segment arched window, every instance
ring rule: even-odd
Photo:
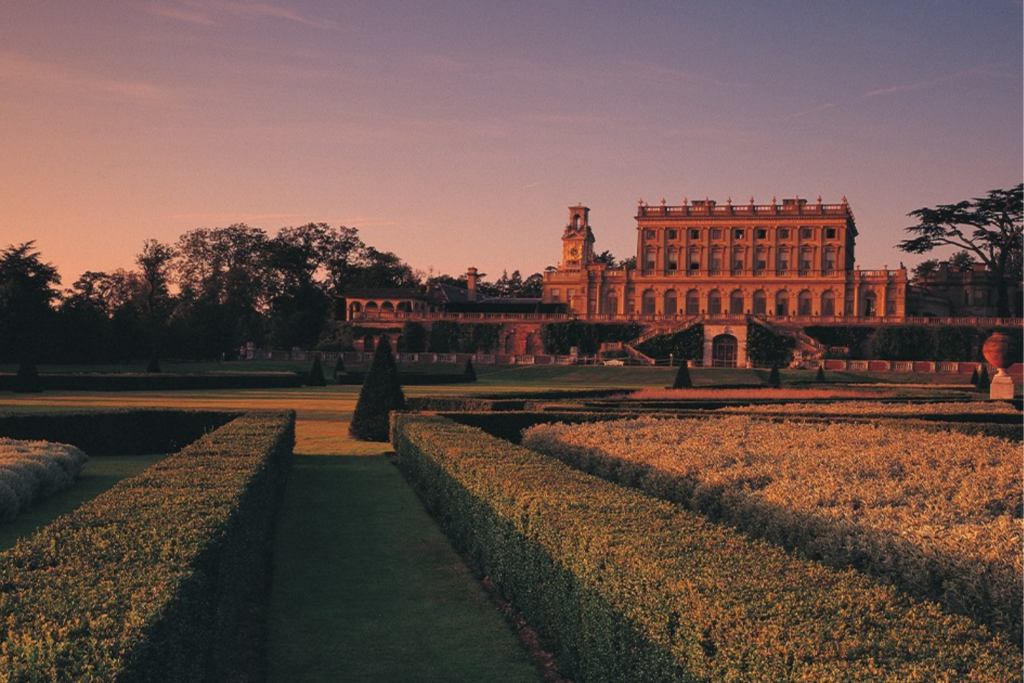
[[[821,296],[821,316],[835,316],[835,294],[830,290],[825,292]]]
[[[782,290],[776,294],[775,301],[775,315],[782,316],[789,316],[789,298],[788,291]]]
[[[395,308],[392,302],[386,301],[381,305],[380,309],[382,313],[390,314],[394,313]]]
[[[376,314],[378,311],[378,306],[376,302],[370,301],[365,304],[365,310],[367,314]]]
[[[654,315],[656,311],[656,296],[654,291],[650,289],[643,291],[642,300],[642,315]]]
[[[572,226],[574,229],[578,229],[580,222],[580,215],[578,214],[574,214],[572,222]]]
[[[730,295],[729,313],[735,315],[740,315],[744,313],[744,296],[742,290],[736,289]]]
[[[399,302],[397,306],[397,310],[401,312],[410,312],[412,309],[410,302],[405,301]]]
[[[686,311],[686,315],[691,316],[697,316],[700,312],[700,308],[699,295],[696,289],[692,289],[687,292],[685,301]]]
[[[719,290],[715,289],[708,294],[708,300],[707,311],[709,315],[718,315],[722,313],[722,297]]]
[[[767,298],[765,292],[762,290],[756,290],[753,295],[753,303],[752,310],[754,315],[767,315]]]
[[[669,289],[664,296],[664,315],[676,315],[677,311],[677,295],[675,290]]]
[[[810,291],[805,289],[798,294],[798,315],[803,316],[808,316],[812,315],[812,295]]]

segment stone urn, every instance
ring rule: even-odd
[[[1013,340],[1008,336],[998,332],[993,334],[983,343],[982,352],[986,360],[997,369],[996,375],[992,378],[990,388],[990,399],[1012,399],[1014,395],[1014,387],[1012,379],[1006,371],[1017,359],[1018,352],[1014,347]]]
[[[997,332],[991,335],[984,343],[982,348],[982,352],[985,358],[992,366],[997,367],[997,375],[1007,375],[1006,370],[1017,360],[1013,355],[1014,350],[1012,340],[1008,335]]]

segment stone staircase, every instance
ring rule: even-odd
[[[673,335],[684,331],[697,324],[701,323],[704,319],[704,315],[697,315],[667,329],[660,329],[651,331],[641,335],[634,339],[623,344],[623,348],[631,359],[643,365],[656,365],[656,360],[650,357],[637,350],[637,346],[650,339],[659,336],[664,336]]]
[[[818,361],[823,359],[828,347],[800,330],[795,330],[777,327],[757,316],[749,316],[749,320],[775,334],[787,336],[792,338],[796,341],[795,351],[805,360],[813,360]]]

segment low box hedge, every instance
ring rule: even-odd
[[[241,372],[237,373],[61,373],[39,374],[39,387],[45,391],[55,390],[66,391],[154,391],[289,388],[302,387],[307,382],[307,375],[289,372]],[[0,373],[0,391],[14,391],[16,374]]]
[[[91,456],[160,453],[174,452],[242,414],[226,412],[153,409],[114,409],[81,411],[34,413],[0,413],[0,436],[24,440],[45,440],[75,445]]]
[[[932,603],[914,601],[873,580],[791,557],[777,547],[754,541],[675,506],[582,473],[549,458],[440,417],[395,414],[392,433],[399,463],[455,545],[468,554],[548,641],[570,677],[592,681],[651,680],[720,680],[1007,681],[1019,679],[1022,662],[1016,647],[964,618],[945,615]]]
[[[442,373],[433,374],[429,373],[400,373],[400,381],[403,386],[426,386],[460,384],[474,383],[477,377],[461,373],[452,373],[448,374]],[[336,383],[342,385],[363,385],[367,372],[352,372],[337,375],[335,379]]]
[[[0,670],[5,680],[178,681],[237,681],[248,619],[267,577],[270,539],[287,474],[294,441],[294,412],[244,414],[133,478],[128,479],[0,555]]]

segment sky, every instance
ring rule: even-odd
[[[756,203],[797,196],[832,204],[847,196],[858,225],[857,263],[863,268],[910,266],[926,258],[896,251],[914,209],[955,202],[1021,183],[1024,164],[1024,13],[1020,0],[698,2],[694,1],[580,2],[565,0],[375,2],[199,0],[0,0],[0,248],[32,240],[69,286],[84,272],[130,268],[147,237],[171,243],[188,230],[243,222],[274,234],[282,227],[318,222],[355,227],[365,242],[398,255],[424,273],[460,274],[473,265],[492,279],[517,269],[526,275],[557,263],[569,205],[589,205],[597,251],[610,250],[620,258],[635,254],[637,201],[680,205],[684,198]]]

